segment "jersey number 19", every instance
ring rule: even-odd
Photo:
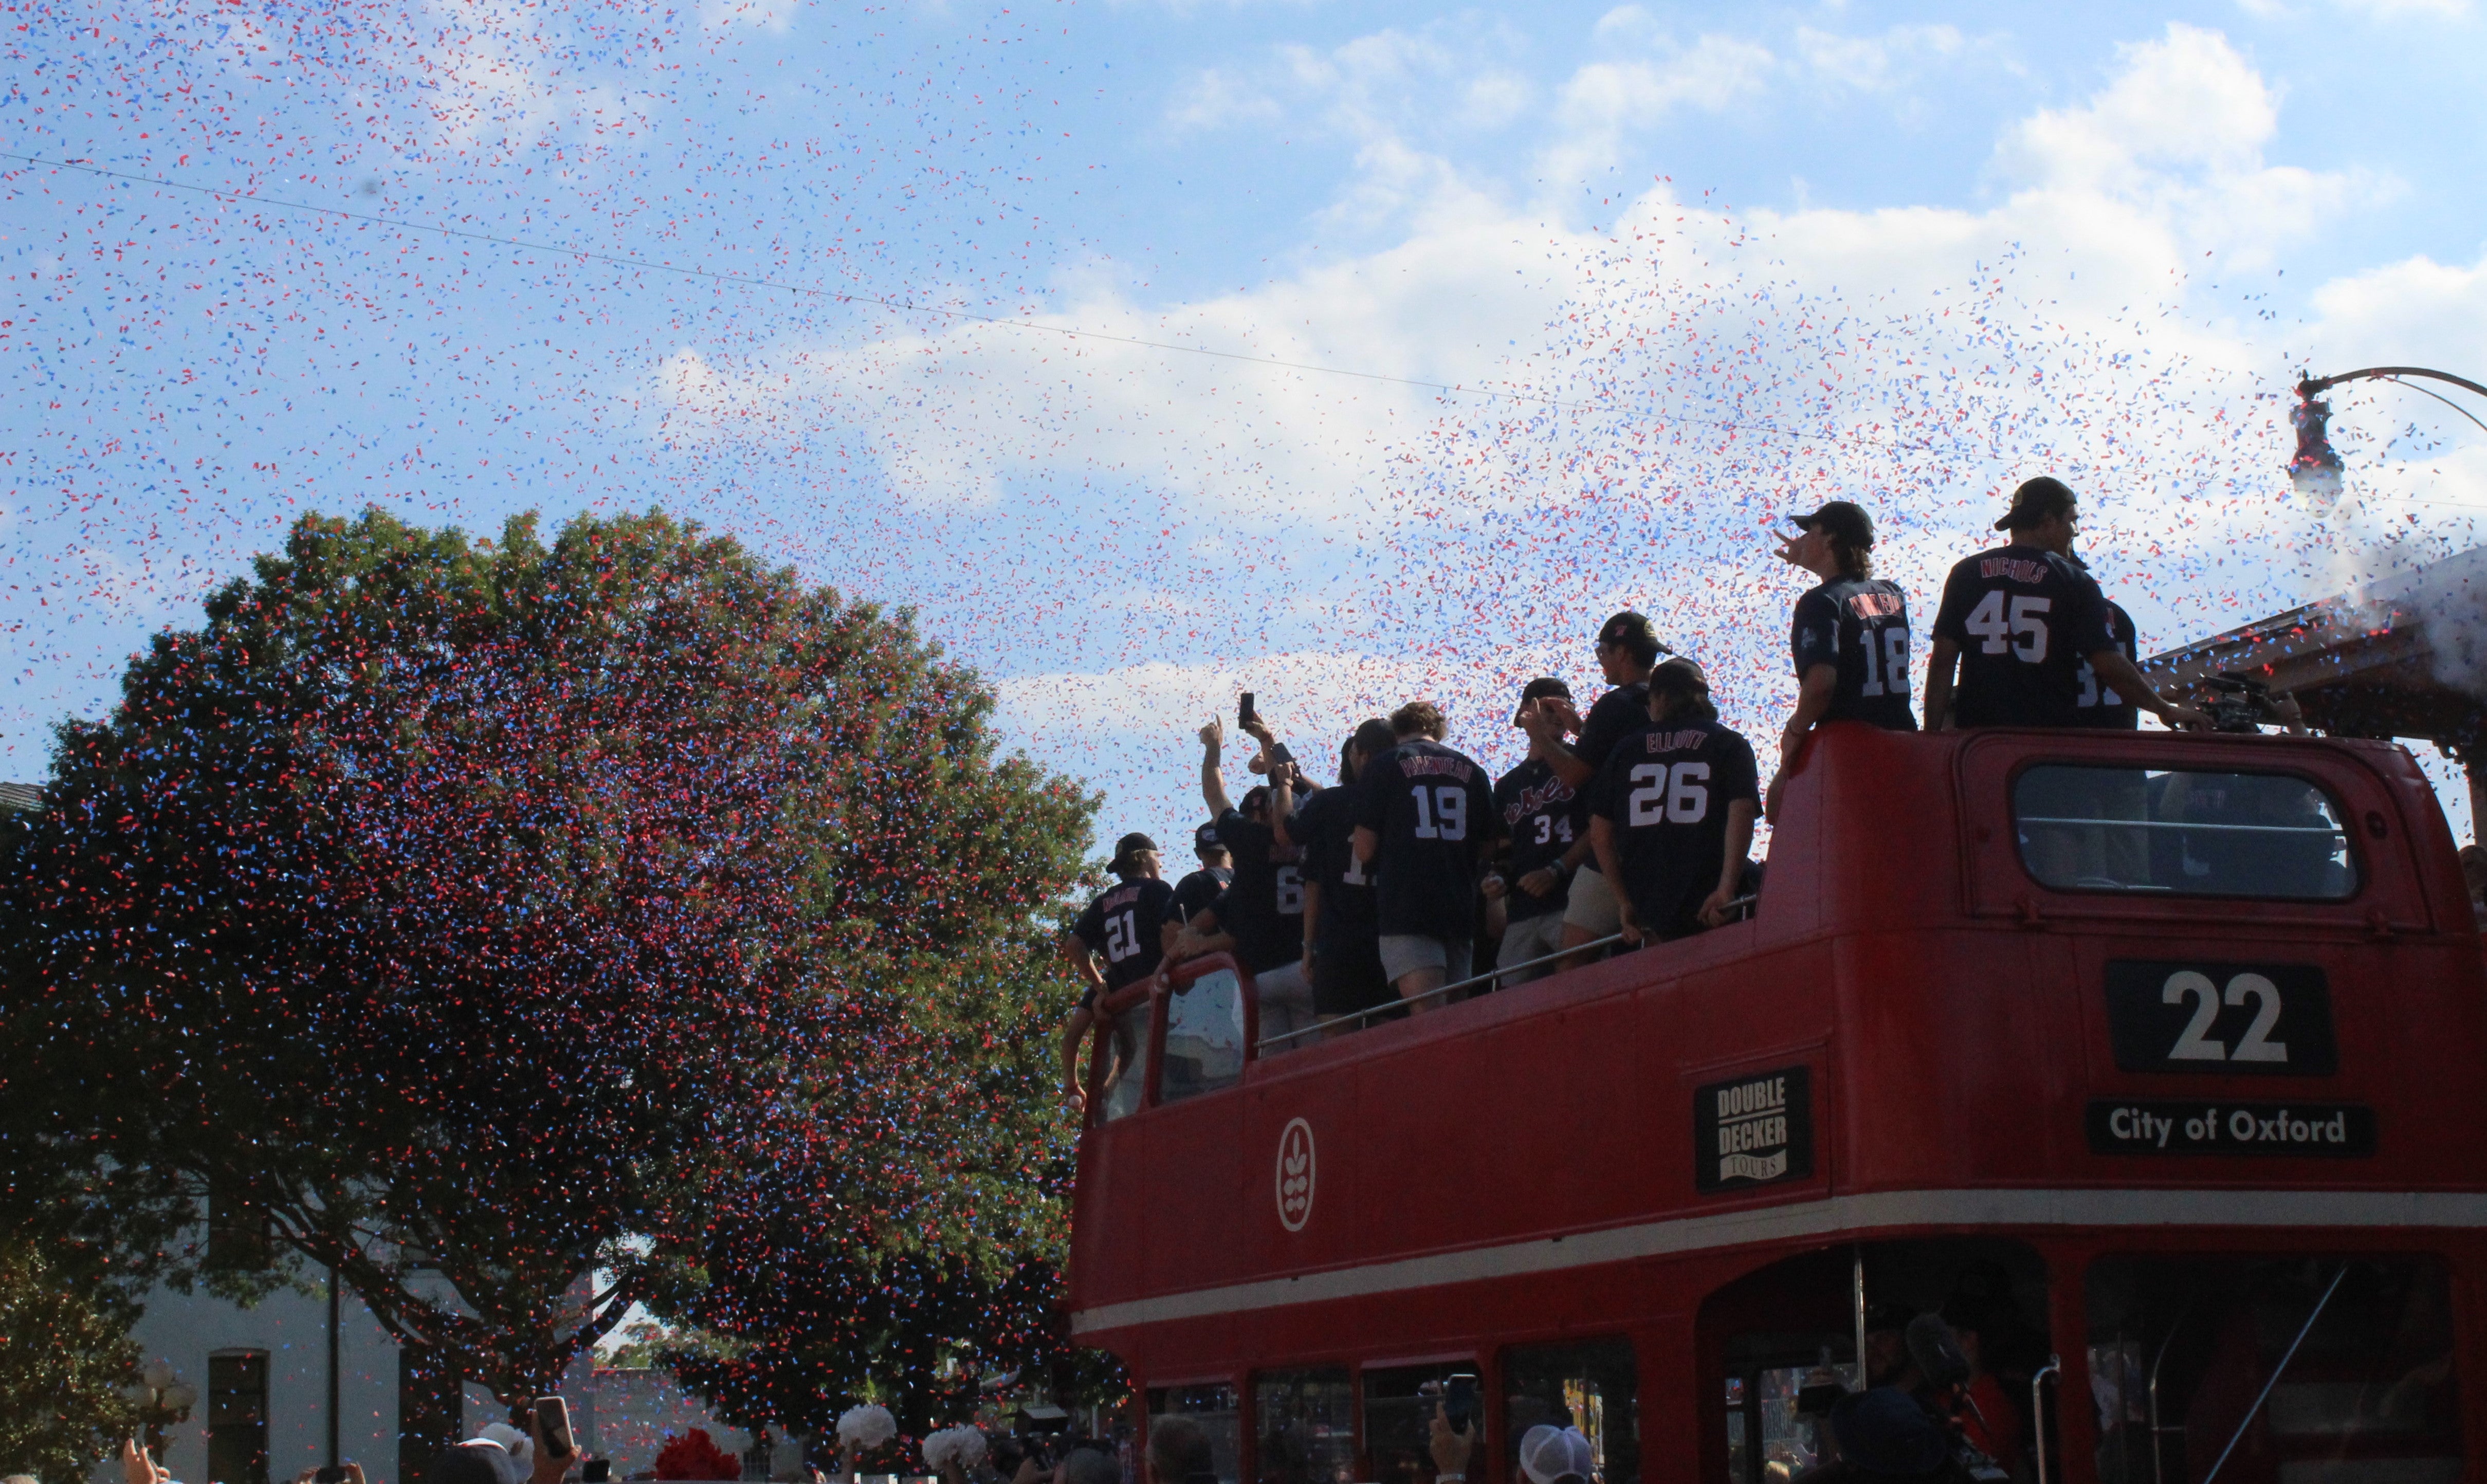
[[[1415,838],[1458,842],[1466,839],[1467,798],[1464,790],[1454,786],[1426,787],[1419,785],[1412,791],[1417,820],[1413,832]]]

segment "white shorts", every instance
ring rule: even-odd
[[[1314,1022],[1312,990],[1303,961],[1299,960],[1252,976],[1256,992],[1259,1038],[1264,1041],[1303,1029]],[[1313,1043],[1310,1038],[1299,1037],[1271,1049],[1272,1052],[1296,1050]]]
[[[1470,977],[1473,950],[1471,938],[1446,939],[1428,936],[1384,934],[1379,938],[1379,946],[1385,976],[1394,984],[1410,973],[1431,968],[1443,970],[1445,984]]]
[[[1600,871],[1584,865],[1574,875],[1562,919],[1566,925],[1583,929],[1592,939],[1616,934],[1622,925],[1616,896]]]
[[[1556,953],[1561,947],[1565,913],[1558,911],[1548,911],[1512,921],[1505,930],[1495,966],[1501,968]],[[1498,982],[1502,989],[1525,983],[1552,972],[1555,966],[1549,964],[1504,975]]]

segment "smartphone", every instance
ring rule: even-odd
[[[603,1458],[590,1458],[582,1463],[581,1484],[610,1484],[610,1460]]]
[[[341,1465],[325,1465],[317,1469],[314,1475],[314,1484],[344,1484],[349,1477],[348,1470]]]
[[[534,1405],[537,1426],[548,1453],[555,1458],[568,1458],[574,1452],[570,1415],[565,1399],[556,1395],[536,1398]]]
[[[1238,728],[1248,728],[1257,717],[1254,693],[1250,692],[1242,692],[1240,699],[1238,713]]]
[[[1443,1393],[1443,1411],[1446,1423],[1456,1434],[1467,1435],[1475,1410],[1478,1378],[1473,1374],[1460,1373],[1448,1377]]]

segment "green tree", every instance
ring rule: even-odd
[[[129,1435],[138,1419],[137,1408],[119,1389],[134,1374],[138,1349],[126,1333],[126,1313],[46,1256],[42,1244],[16,1232],[0,1239],[0,1470],[30,1473],[62,1483],[82,1478],[91,1465]]]
[[[437,1350],[506,1397],[546,1381],[642,1297],[713,1279],[706,1202],[787,1140],[837,1148],[843,1188],[868,1207],[929,1218],[952,1193],[927,1128],[829,1127],[809,1089],[831,1065],[849,1081],[906,1083],[935,1047],[907,995],[952,954],[1052,910],[1086,850],[1095,798],[1020,757],[996,757],[988,689],[916,634],[910,616],[846,600],[661,516],[573,519],[548,546],[521,518],[495,543],[407,527],[377,510],[352,522],[306,517],[279,553],[210,598],[203,630],[164,633],[130,665],[113,716],[62,729],[42,810],[0,825],[0,937],[10,1011],[0,1035],[0,1135],[14,1179],[88,1191],[78,1221],[134,1275],[188,1276],[206,1256],[185,1236],[209,1196],[264,1217],[281,1251],[338,1271],[390,1331]],[[924,1117],[974,1123],[990,1110],[975,1103],[925,1108]],[[904,1239],[867,1220],[852,1240],[879,1248]]]

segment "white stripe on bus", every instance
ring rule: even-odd
[[[2173,1226],[2195,1228],[2438,1228],[2487,1227],[2487,1192],[2202,1190],[1994,1189],[1877,1192],[1729,1212],[1420,1256],[1106,1304],[1073,1313],[1074,1334],[1599,1265],[1649,1257],[1888,1227]]]

